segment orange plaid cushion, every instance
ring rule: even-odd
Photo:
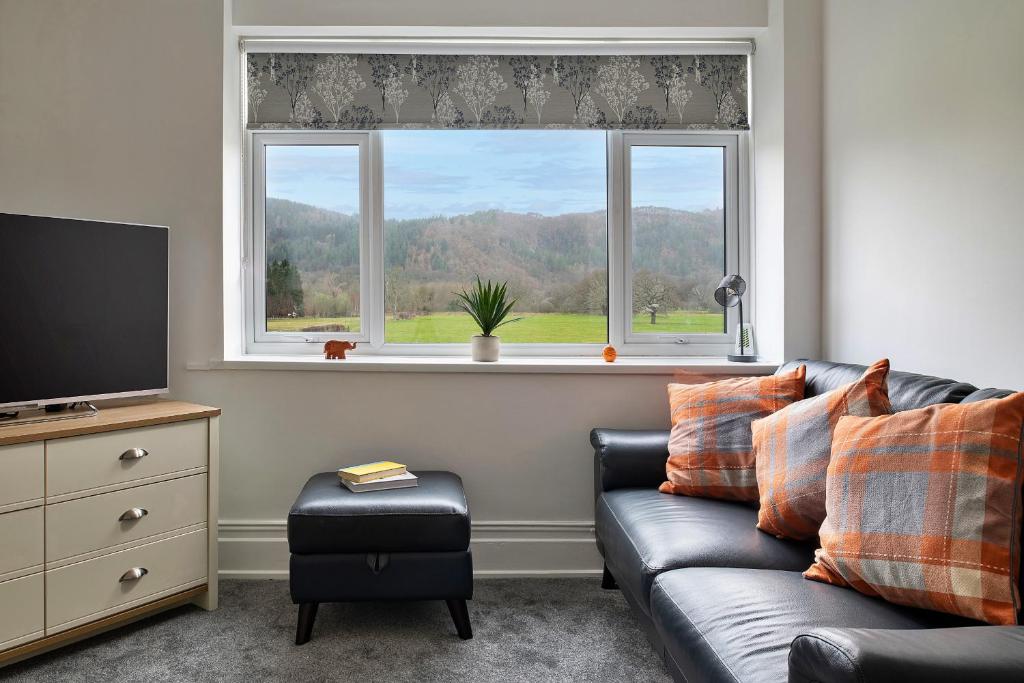
[[[826,484],[826,518],[820,530],[821,547],[804,577],[843,586],[896,603],[952,613],[996,624],[1015,624],[1020,602],[1018,587],[1021,512],[1022,434],[1024,427],[1024,392],[968,404],[941,404],[878,418],[842,417],[836,426]]]
[[[697,385],[668,384],[672,426],[667,465],[667,480],[658,489],[664,493],[748,501],[758,501],[758,494],[750,423],[803,398],[806,368],[802,365],[789,373],[763,377],[735,378]]]
[[[801,540],[815,537],[825,516],[825,480],[831,449],[832,433],[839,418],[845,415],[876,416],[892,413],[887,391],[888,360],[880,360],[868,368],[859,380],[832,391],[800,401],[753,423],[753,439],[760,504],[757,528],[780,537]]]

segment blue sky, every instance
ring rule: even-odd
[[[455,215],[490,209],[547,215],[600,210],[606,207],[606,148],[604,131],[544,130],[486,131],[395,130],[383,132],[385,218],[404,218],[438,215]],[[695,210],[722,207],[722,149],[633,147],[633,205]],[[289,199],[347,213],[358,211],[358,159],[356,147],[318,146],[275,146],[268,148],[267,196]]]

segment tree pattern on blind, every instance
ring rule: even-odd
[[[246,99],[248,127],[258,129],[484,128],[710,129],[747,129],[747,57],[738,55],[578,55],[536,56],[272,53],[247,55]]]

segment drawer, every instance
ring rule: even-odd
[[[0,611],[0,649],[5,649],[42,636],[44,628],[44,581],[42,572],[29,576],[0,583],[0,603],[3,607]]]
[[[189,584],[193,586],[205,582],[207,577],[207,530],[199,530],[164,540],[139,546],[57,569],[46,571],[46,625],[47,635],[73,627],[78,623],[95,619],[128,603],[142,603],[147,598]],[[144,576],[131,580],[126,574],[134,569],[145,570]]]
[[[44,528],[43,521],[43,507],[37,507],[0,515],[0,568],[0,578],[5,574],[36,567],[40,570],[44,560],[43,549]]]
[[[207,517],[207,474],[200,474],[78,499],[46,506],[46,543],[47,561],[51,562],[141,539],[206,521]]]
[[[206,466],[208,447],[208,428],[206,419],[52,440],[46,442],[47,494],[49,498],[86,490],[119,485],[128,482]],[[131,457],[136,454],[143,457]]]
[[[19,507],[19,503],[30,505],[30,501],[36,501],[44,496],[44,442],[0,446],[0,510]]]

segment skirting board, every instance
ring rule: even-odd
[[[593,523],[580,521],[507,521],[503,522],[473,522],[471,532],[474,572],[478,578],[533,577],[581,577],[600,576],[602,563],[595,544]],[[221,520],[219,524],[219,576],[223,578],[244,579],[286,579],[288,575],[288,558],[286,522],[282,520]]]

